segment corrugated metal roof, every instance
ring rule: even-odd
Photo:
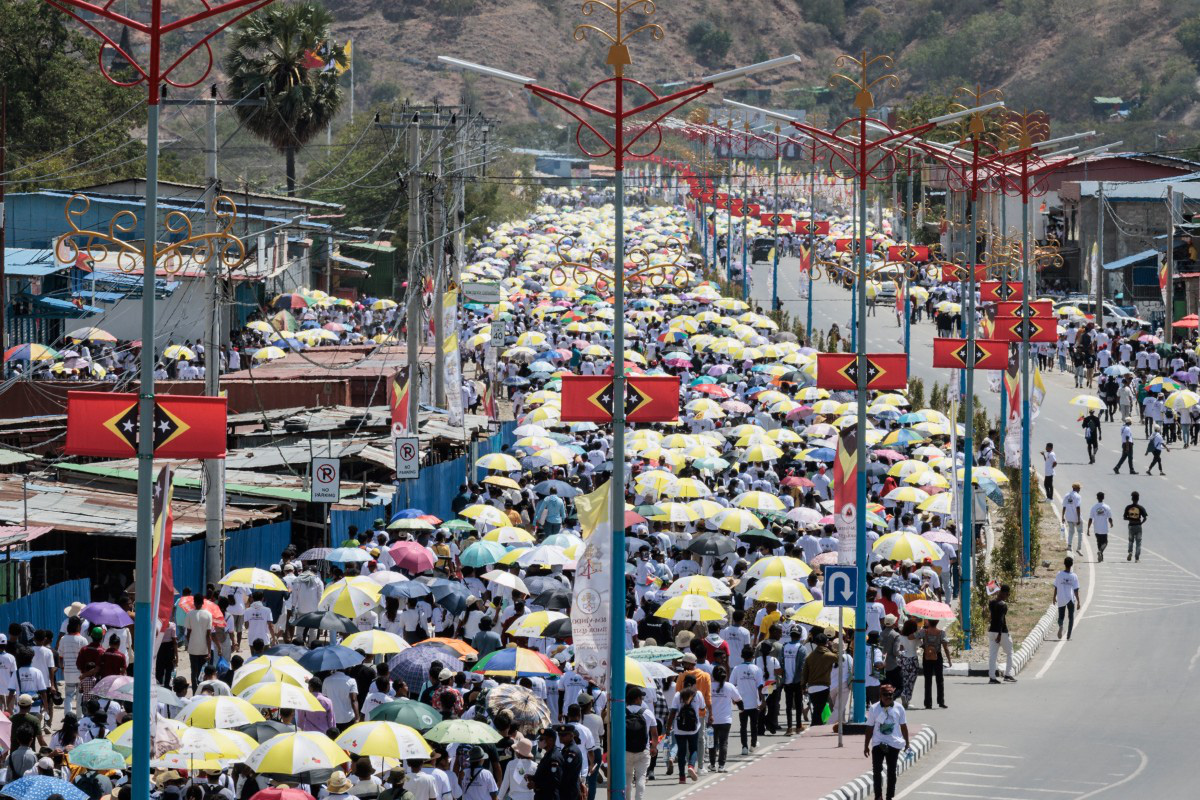
[[[271,475],[243,470],[232,470],[226,469],[226,494],[286,501],[309,501],[309,492],[301,487],[302,479],[292,476]],[[134,458],[118,461],[84,464],[58,463],[57,468],[65,471],[118,479],[137,483],[137,467]],[[203,485],[198,467],[181,466],[175,470],[174,481],[177,486],[198,489]],[[360,489],[360,484],[342,487],[342,497],[357,494]],[[299,465],[303,468],[307,463],[306,457]]]
[[[18,450],[14,450],[0,446],[0,466],[8,466],[27,463],[36,459]]]
[[[134,493],[109,491],[85,486],[41,480],[28,485],[28,517],[31,525],[44,526],[56,531],[116,536],[135,536],[137,528],[137,497]],[[181,541],[203,533],[206,525],[204,503],[177,499],[172,506],[174,521],[174,540]],[[13,476],[0,476],[0,522],[15,522],[24,518],[21,478]],[[237,530],[257,522],[274,520],[279,514],[272,510],[227,506],[225,513],[226,530]]]

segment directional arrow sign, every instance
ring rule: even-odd
[[[967,368],[967,343],[965,339],[957,338],[934,338],[933,367],[938,368],[948,368],[963,369]],[[976,339],[974,369],[1001,370],[1007,368],[1008,358],[1008,342],[990,339]]]
[[[824,606],[828,608],[854,608],[857,603],[859,575],[858,566],[848,565],[826,565],[824,569],[824,577],[823,598]]]

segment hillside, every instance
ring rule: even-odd
[[[682,79],[791,52],[802,55],[804,65],[756,85],[774,90],[757,96],[782,108],[817,107],[826,99],[845,102],[845,93],[819,95],[840,52],[894,53],[901,89],[877,92],[877,104],[898,105],[914,93],[950,91],[963,84],[1005,89],[1010,106],[1045,109],[1054,118],[1056,131],[1082,124],[1104,126],[1110,111],[1093,108],[1093,96],[1120,97],[1134,104],[1124,120],[1109,123],[1127,143],[1153,149],[1157,132],[1159,149],[1192,147],[1197,139],[1188,127],[1197,119],[1196,69],[1174,35],[1181,22],[1200,13],[1200,0],[795,0],[742,0],[735,4],[690,0],[662,0],[653,19],[666,33],[659,43],[642,34],[630,42],[635,75],[649,82]],[[354,38],[359,76],[359,106],[400,97],[453,102],[468,88],[487,110],[509,121],[563,122],[558,112],[520,97],[517,90],[494,81],[470,79],[439,67],[437,55],[452,55],[535,76],[550,87],[577,90],[604,75],[605,46],[597,37],[578,43],[570,37],[576,23],[592,22],[611,29],[611,14],[601,9],[584,18],[576,1],[520,0],[498,4],[467,0],[400,2],[377,0],[327,0],[339,19],[338,34]]]

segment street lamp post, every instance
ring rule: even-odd
[[[626,42],[638,33],[646,32],[656,41],[665,35],[660,24],[644,21],[626,30],[624,15],[634,12],[648,17],[655,13],[655,6],[645,0],[616,0],[611,4],[588,0],[583,5],[584,16],[590,15],[597,5],[612,13],[615,21],[614,33],[588,23],[577,25],[573,38],[583,42],[592,33],[610,42],[606,63],[613,69],[613,76],[597,82],[577,96],[539,86],[532,78],[443,56],[440,62],[517,84],[576,119],[575,143],[586,156],[614,159],[615,221],[612,280],[614,313],[613,430],[613,463],[610,516],[613,531],[611,571],[609,681],[611,732],[609,739],[610,797],[624,798],[625,752],[625,654],[623,621],[625,612],[625,416],[624,333],[625,291],[624,171],[626,156],[641,157],[655,152],[662,138],[660,123],[670,114],[720,85],[760,72],[798,63],[799,57],[790,55],[708,76],[695,85],[660,96],[644,83],[625,76],[625,68],[632,63]],[[603,89],[613,93],[613,104],[610,108],[591,98]],[[633,149],[643,138],[654,139],[643,151]],[[647,100],[632,103],[629,94],[648,96]],[[601,118],[611,124],[589,122],[588,115]],[[583,143],[585,130],[592,146]],[[627,121],[635,124],[626,131]]]
[[[859,58],[841,55],[835,63],[838,68],[853,67],[857,74],[853,76],[835,72],[829,82],[845,81],[857,90],[854,104],[859,113],[831,131],[808,125],[785,114],[761,109],[731,100],[724,101],[731,106],[760,111],[772,118],[787,122],[794,128],[811,138],[829,154],[831,165],[837,163],[856,179],[856,237],[857,274],[853,285],[857,291],[855,299],[855,341],[857,392],[856,503],[859,510],[866,508],[867,488],[866,415],[870,366],[866,350],[866,286],[869,274],[866,222],[869,181],[895,169],[897,150],[907,146],[926,147],[919,137],[939,126],[972,114],[1003,105],[998,103],[948,114],[903,131],[896,131],[869,117],[874,101],[871,89],[882,83],[898,87],[898,79],[889,73],[872,79],[868,73],[876,64],[890,70],[894,63],[888,55],[871,57],[864,51]],[[859,567],[855,632],[855,653],[866,652],[866,567],[868,560],[865,512],[856,515],[855,559]],[[853,682],[854,722],[865,722],[865,694],[866,662],[855,658]],[[873,140],[868,137],[868,130],[885,130],[881,138]],[[930,154],[937,158],[938,152],[930,150]]]
[[[135,627],[134,666],[133,762],[130,782],[135,800],[148,800],[150,792],[151,665],[153,660],[156,612],[152,607],[153,520],[152,515],[154,428],[155,300],[155,278],[160,252],[157,247],[158,215],[158,139],[163,85],[187,88],[200,84],[212,68],[211,38],[235,22],[269,4],[273,0],[207,0],[200,11],[170,20],[164,19],[163,0],[149,0],[149,19],[136,19],[114,9],[112,0],[45,0],[50,5],[71,16],[101,39],[99,66],[104,79],[120,87],[146,86],[147,96],[147,139],[144,231],[139,406],[137,525],[135,584],[135,613],[144,622]],[[100,27],[105,21],[149,39],[148,59],[141,63]],[[162,52],[165,40],[219,17],[223,18],[173,60]],[[202,47],[208,58],[199,76],[176,80],[172,75]],[[122,59],[133,73],[128,76],[110,74],[103,61],[107,47]]]

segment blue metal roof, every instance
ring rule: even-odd
[[[21,292],[20,298],[30,300],[38,308],[49,313],[41,316],[68,317],[82,317],[87,315],[105,313],[103,308],[87,305],[77,306],[69,301],[43,295],[29,295]]]
[[[63,555],[67,552],[64,550],[43,550],[39,551],[13,551],[0,553],[0,562],[7,560],[22,562],[31,561],[32,559],[39,558]]]
[[[1158,250],[1150,249],[1110,262],[1103,264],[1103,270],[1110,271],[1120,269],[1125,267],[1137,265],[1139,262],[1148,261],[1157,261],[1161,254]]]

